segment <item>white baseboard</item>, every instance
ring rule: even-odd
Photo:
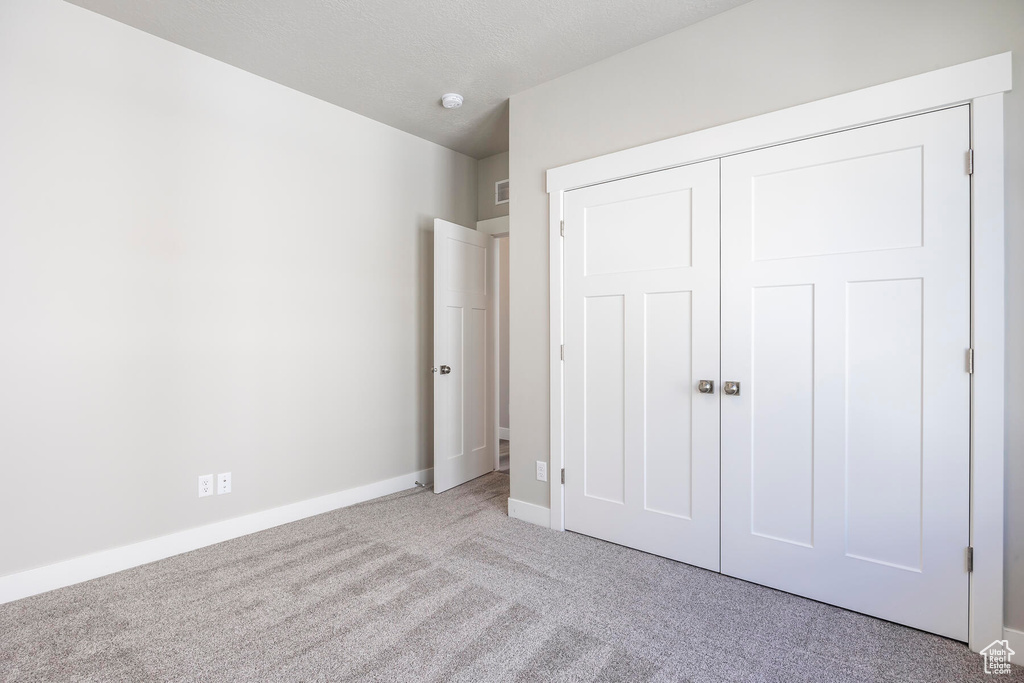
[[[510,440],[510,429],[505,427],[499,427],[499,439],[506,440]]]
[[[1012,649],[1019,653],[1024,653],[1024,630],[1020,630],[1012,629],[1008,627],[1004,627],[1003,632],[1003,639],[1009,641],[1010,650]],[[1015,655],[1019,657],[1021,655]]]
[[[525,502],[518,499],[508,498],[508,513],[509,517],[517,519],[541,526],[546,527],[550,527],[550,512],[549,508]]]
[[[432,468],[251,514],[76,558],[46,566],[0,577],[0,604],[89,580],[214,544],[408,489],[413,487],[417,481],[428,482],[432,480]]]

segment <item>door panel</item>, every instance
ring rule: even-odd
[[[565,404],[566,528],[656,554],[713,569],[719,567],[719,396],[697,393],[698,379],[719,381],[719,218],[718,161],[714,161],[567,192],[565,200]]]
[[[645,427],[644,510],[691,519],[692,489],[689,445],[692,441],[692,393],[689,388],[695,385],[690,366],[692,356],[691,337],[693,332],[692,291],[654,293],[645,295],[645,365],[644,374],[646,415]]]
[[[448,322],[447,336],[445,336],[447,351],[442,355],[450,361],[458,361],[448,366],[452,368],[445,382],[438,385],[445,399],[441,403],[447,410],[436,415],[441,418],[442,424],[441,433],[443,437],[440,448],[435,451],[445,460],[461,457],[465,454],[464,439],[464,403],[463,380],[464,332],[464,309],[460,306],[447,306],[445,309]]]
[[[722,397],[722,572],[961,640],[967,637],[968,581],[964,552],[969,542],[969,381],[964,358],[970,343],[970,191],[964,156],[969,147],[969,110],[962,107],[728,157],[722,161],[722,380],[740,381],[740,394]]]
[[[812,285],[757,287],[752,292],[752,357],[751,388],[757,387],[756,400],[751,400],[752,431],[758,436],[751,446],[751,534],[806,546],[812,545],[813,511],[813,412],[814,382],[813,354],[814,334],[814,289]]]
[[[646,271],[690,266],[690,229],[679,222],[679,216],[689,216],[691,191],[687,188],[623,201],[597,205],[586,208],[585,275]],[[648,249],[651,244],[658,244],[658,249]],[[631,229],[623,230],[622,225],[630,225]]]
[[[847,388],[846,405],[846,555],[921,572],[922,518],[922,445],[921,440],[923,396],[922,279],[914,279],[847,283],[845,383]],[[878,391],[879,385],[900,387],[899,391]]]
[[[495,425],[497,410],[494,369],[497,305],[495,253],[491,236],[436,218],[434,240],[434,492],[440,492],[493,470],[497,445]]]
[[[922,214],[920,199],[922,183],[922,147],[916,147],[837,159],[808,153],[807,165],[796,169],[771,172],[752,178],[752,192],[757,214],[753,227],[754,261],[921,246]],[[814,202],[804,201],[808,197],[816,197]]]
[[[584,460],[584,489],[585,496],[620,503],[624,501],[625,443],[625,421],[624,296],[598,296],[585,298],[585,386],[584,423],[586,456]]]

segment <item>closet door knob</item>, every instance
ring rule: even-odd
[[[723,387],[723,392],[728,395],[732,396],[736,396],[740,395],[740,382],[730,381],[725,381]]]
[[[710,380],[699,380],[697,388],[700,393],[705,394],[714,394],[714,381]]]
[[[451,370],[450,366],[446,365],[441,365],[440,369],[440,373],[441,375],[445,375],[450,374]]]

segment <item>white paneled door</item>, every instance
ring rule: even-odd
[[[719,568],[719,164],[718,160],[567,192],[565,199],[565,528],[713,570]],[[715,383],[702,394],[697,387],[702,379]]]
[[[496,420],[495,362],[497,305],[496,254],[493,237],[440,219],[434,221],[434,492],[441,492],[492,471],[497,447]]]
[[[722,160],[722,381],[739,383],[738,393],[722,395],[722,572],[964,641],[968,625],[969,435],[970,258],[969,109],[965,106],[729,157]]]

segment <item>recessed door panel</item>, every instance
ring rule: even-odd
[[[467,310],[468,319],[465,334],[466,346],[483,352],[463,354],[463,363],[466,368],[462,383],[467,405],[477,408],[467,412],[468,423],[465,430],[467,443],[473,451],[478,452],[482,449],[486,449],[489,432],[487,421],[489,417],[486,407],[488,403],[488,371],[487,362],[490,357],[487,329],[487,321],[488,309],[473,307]]]
[[[692,416],[694,379],[691,366],[693,326],[692,311],[692,291],[677,292],[658,292],[645,295],[645,335],[644,368],[645,394],[644,474],[645,510],[690,519],[692,515],[692,489],[693,425]]]
[[[923,147],[913,146],[909,148],[862,155],[859,150],[849,150],[850,158],[836,158],[826,149],[804,151],[807,165],[793,170],[772,171],[752,177],[753,203],[756,208],[752,222],[754,261],[914,247],[922,246],[922,180]],[[804,201],[811,196],[816,201]]]
[[[814,285],[788,285],[777,287],[759,287],[752,290],[752,365],[749,385],[753,438],[751,442],[751,533],[799,545],[813,546],[813,497]]]
[[[922,515],[922,431],[923,381],[922,279],[907,279],[848,283],[846,301],[846,444],[845,455],[846,483],[846,554],[852,557],[916,571],[921,571]]]
[[[569,192],[565,200],[565,524],[568,529],[712,569],[719,566],[719,406],[717,393],[698,393],[697,384],[701,378],[719,385],[719,224],[718,161],[714,161]]]
[[[585,271],[587,275],[594,275],[686,267],[691,265],[691,190],[687,188],[673,191],[587,207],[585,211],[584,229]],[[658,249],[645,248],[652,244],[659,244]],[[623,230],[623,225],[631,225],[631,230]]]
[[[969,144],[969,109],[960,107],[728,157],[722,161],[722,380],[740,382],[740,392],[722,398],[722,572],[954,638],[967,638],[968,582],[965,555],[969,540],[969,377],[963,360],[970,345],[970,185],[964,161]]]
[[[448,352],[446,356],[451,364],[452,369],[443,385],[442,391],[445,398],[444,402],[446,410],[442,413],[445,417],[444,428],[446,434],[445,447],[441,452],[442,457],[449,459],[461,457],[465,452],[464,425],[464,389],[463,385],[464,367],[464,308],[456,306],[449,306],[445,308],[447,327]]]
[[[624,304],[624,296],[599,296],[585,298],[585,331],[584,352],[585,374],[585,400],[584,494],[588,497],[618,503],[624,502],[625,442],[625,429]]]
[[[453,292],[483,295],[487,295],[487,246],[467,242],[465,238],[449,237],[443,241],[447,250],[447,263],[455,265],[447,271],[447,290]]]

